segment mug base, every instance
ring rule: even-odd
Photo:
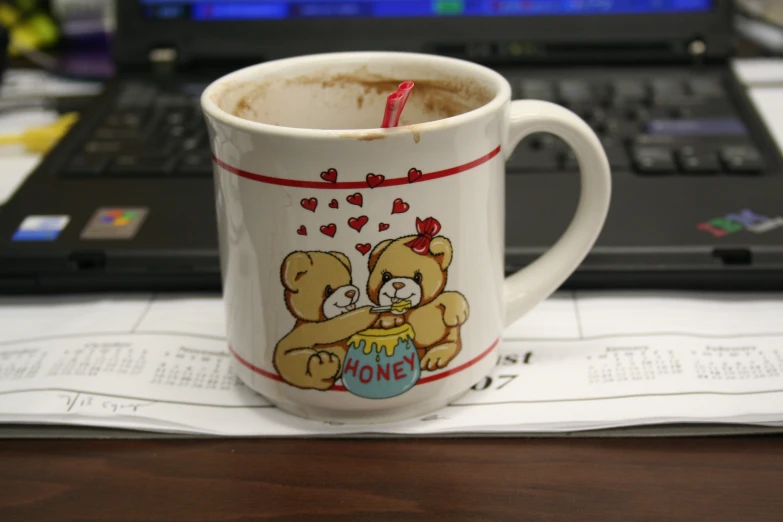
[[[443,372],[443,376],[423,386],[417,385],[398,396],[381,400],[362,398],[348,393],[341,382],[339,390],[320,391],[295,388],[269,372],[260,372],[232,352],[232,365],[235,375],[251,390],[279,409],[300,418],[332,424],[374,425],[414,420],[434,414],[461,398],[471,390],[471,386],[492,372],[496,362],[497,340],[488,349],[456,369],[460,375],[458,379],[450,372]]]
[[[373,425],[412,420],[436,413],[469,392],[470,388],[452,388],[452,393],[422,400],[407,402],[395,407],[376,408],[332,408],[289,399],[287,391],[281,386],[289,386],[282,383],[266,383],[259,387],[258,376],[251,372],[233,356],[232,363],[236,376],[251,390],[282,411],[304,419],[333,424]],[[487,375],[494,364],[494,358],[486,357],[475,369],[476,380],[480,379],[479,375]]]
[[[438,399],[399,408],[393,408],[381,411],[349,411],[315,407],[287,401],[276,401],[269,397],[261,395],[268,401],[283,411],[304,419],[335,424],[374,425],[413,420],[425,416],[436,413],[444,408],[449,404],[466,394],[468,389],[446,399]]]

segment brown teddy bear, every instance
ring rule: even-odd
[[[359,289],[352,285],[351,264],[347,256],[338,252],[299,251],[288,254],[281,266],[281,278],[284,288],[284,297],[287,308],[296,319],[293,329],[275,345],[274,365],[281,378],[287,383],[300,388],[324,390],[331,388],[340,375],[343,360],[347,349],[346,340],[356,333],[372,326],[378,317],[369,307],[355,308],[359,297]]]
[[[418,350],[422,370],[434,370],[445,367],[461,350],[460,327],[468,320],[469,306],[465,297],[457,291],[444,291],[448,277],[448,268],[452,260],[453,252],[451,242],[445,237],[436,235],[440,230],[440,225],[434,218],[416,219],[418,235],[383,241],[373,249],[368,263],[370,272],[367,288],[369,299],[381,307],[391,309],[380,316],[374,327],[389,328],[407,322],[412,326],[414,333],[414,344]],[[409,309],[403,313],[399,313],[400,304]]]

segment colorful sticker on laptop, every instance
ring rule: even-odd
[[[30,215],[24,219],[12,237],[12,241],[54,241],[70,221],[70,216],[66,215]]]
[[[757,213],[750,209],[744,209],[737,212],[730,213],[724,216],[714,218],[697,224],[696,229],[700,231],[708,233],[717,238],[722,237],[737,232],[745,230],[758,234],[762,234],[778,228],[783,227],[783,216],[765,215]]]
[[[148,213],[148,209],[143,207],[125,208],[116,207],[108,208],[98,208],[81,233],[81,239],[86,240],[128,240],[134,238],[138,232]]]

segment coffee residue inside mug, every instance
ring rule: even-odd
[[[375,74],[362,67],[358,72],[338,74],[324,79],[323,75],[302,76],[287,80],[288,83],[312,84],[317,82],[323,89],[337,87],[344,89],[359,85],[364,91],[356,97],[357,107],[361,108],[364,102],[364,97],[369,94],[385,96],[396,90],[401,81],[408,78],[416,84],[410,99],[416,99],[428,112],[441,117],[452,117],[475,109],[489,102],[493,95],[488,88],[469,78],[431,79],[392,77]]]
[[[395,75],[383,75],[370,71],[366,65],[348,73],[321,72],[232,86],[223,93],[219,105],[237,117],[270,124],[277,122],[288,127],[343,130],[379,128],[386,97],[397,89],[402,80],[412,80],[415,85],[399,124],[403,126],[425,123],[463,114],[487,104],[494,96],[494,90],[474,79],[444,76],[427,78],[421,71],[404,71],[405,66],[399,66],[393,71]],[[379,133],[378,137],[369,135],[365,138],[369,140],[385,137]],[[289,102],[292,97],[297,99],[296,105]]]

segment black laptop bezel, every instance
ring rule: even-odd
[[[118,21],[114,49],[115,60],[121,68],[149,64],[151,50],[169,48],[177,50],[177,64],[181,67],[226,59],[255,62],[304,53],[355,50],[391,50],[431,52],[466,56],[485,61],[549,62],[606,59],[693,60],[689,45],[697,39],[705,43],[702,59],[719,59],[727,57],[731,49],[731,0],[716,0],[712,10],[702,12],[625,15],[527,16],[505,17],[336,18],[318,19],[195,22],[191,20],[144,18],[141,4],[134,0],[117,2]]]

